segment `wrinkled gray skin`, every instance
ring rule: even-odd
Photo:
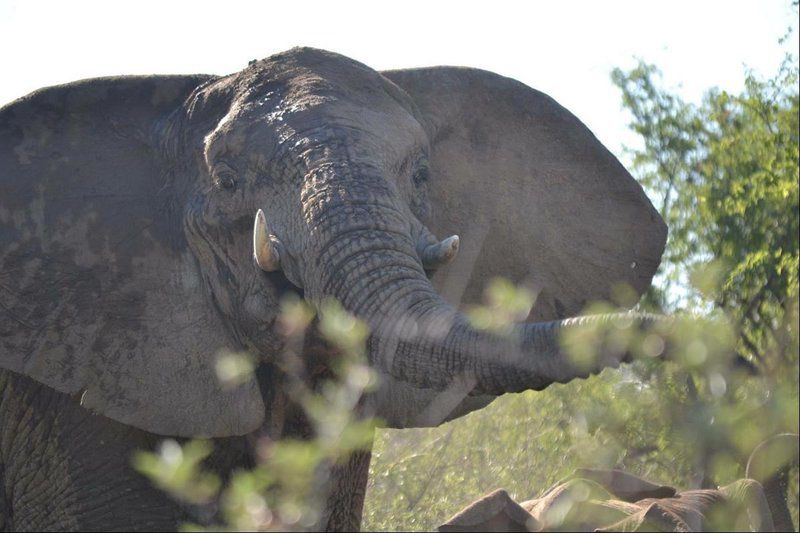
[[[789,470],[798,465],[798,434],[781,434],[768,439],[754,449],[748,461],[745,478],[716,489],[706,489],[678,491],[673,487],[655,484],[621,470],[580,469],[536,498],[520,503],[513,500],[505,490],[499,489],[471,503],[439,527],[438,531],[795,531],[788,508],[787,489]]]
[[[222,473],[250,462],[249,444],[257,435],[308,437],[310,428],[281,386],[286,379],[278,368],[284,342],[276,325],[281,296],[296,293],[315,305],[330,296],[370,324],[369,361],[383,379],[381,388],[362,400],[362,414],[376,414],[390,427],[435,425],[481,407],[502,393],[544,388],[620,364],[629,354],[604,353],[593,368],[576,370],[559,350],[558,332],[590,318],[542,323],[578,314],[588,301],[608,298],[616,283],[626,283],[639,295],[649,284],[663,251],[666,227],[633,178],[575,117],[547,96],[507,78],[474,69],[441,67],[380,73],[337,54],[303,48],[276,55],[229,76],[151,76],[88,80],[38,91],[0,109],[0,368],[0,441],[1,513],[5,528],[172,528],[186,513],[131,472],[125,459],[134,447],[151,447],[161,435],[215,437],[218,453],[212,461]],[[484,283],[496,274],[533,287],[540,296],[528,319],[507,339],[474,330],[456,310],[459,303],[477,301]],[[333,472],[321,528],[358,528],[370,453],[363,451]],[[235,388],[221,386],[213,368],[221,349],[251,351],[261,359],[257,377]],[[262,209],[277,256],[258,267],[253,262],[253,220]],[[313,334],[303,350],[309,382],[325,376],[331,350]],[[461,251],[449,267],[430,246],[451,234],[461,235]],[[637,315],[633,323],[645,327],[656,318]]]

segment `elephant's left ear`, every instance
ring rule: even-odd
[[[220,436],[245,433],[260,425],[265,410],[258,386],[253,379],[225,388],[214,373],[218,351],[230,346],[230,339],[210,303],[195,258],[189,251],[183,227],[187,188],[172,180],[169,165],[160,154],[158,128],[208,76],[152,76],[93,79],[40,90],[0,109],[0,368],[27,375],[63,393],[72,394],[81,404],[118,421],[156,433],[186,436]]]
[[[437,67],[381,73],[412,96],[431,141],[429,191],[432,209],[427,223],[437,235],[461,235],[461,255],[433,279],[448,299],[456,299],[479,300],[483,286],[490,276],[503,276],[532,285],[540,291],[531,319],[544,320],[579,314],[588,301],[609,299],[614,286],[624,282],[640,295],[649,285],[659,264],[666,238],[666,226],[636,181],[580,121],[551,98],[516,81],[488,72],[469,68]]]

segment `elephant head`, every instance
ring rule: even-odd
[[[547,96],[513,80],[475,69],[442,67],[380,73],[340,55],[302,47],[259,61],[232,75],[123,77],[88,80],[37,91],[0,109],[0,365],[80,398],[81,404],[119,421],[159,434],[221,436],[247,433],[261,424],[266,406],[255,379],[229,389],[217,381],[213,367],[219,349],[250,350],[268,365],[281,352],[283,340],[276,327],[280,296],[293,291],[315,305],[331,296],[371,325],[368,360],[383,378],[383,385],[366,403],[391,426],[435,424],[478,407],[504,392],[539,389],[618,364],[619,356],[601,360],[591,369],[576,369],[559,351],[558,331],[584,319],[544,322],[578,314],[587,301],[607,298],[614,284],[626,283],[640,294],[649,284],[662,254],[667,229],[638,184],[579,120]],[[497,274],[532,284],[540,294],[529,319],[508,339],[474,329],[453,304],[474,299],[484,281]]]

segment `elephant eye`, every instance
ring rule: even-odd
[[[414,173],[412,177],[415,186],[419,186],[429,181],[429,170],[427,165],[418,168]]]
[[[214,183],[218,188],[227,190],[228,191],[234,191],[237,185],[236,176],[232,170],[228,168],[224,168],[215,172],[214,177]]]

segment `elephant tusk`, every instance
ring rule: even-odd
[[[458,251],[460,241],[458,235],[453,235],[439,242],[432,244],[426,247],[421,254],[421,258],[424,268],[428,270],[433,270],[449,263],[456,255]]]
[[[256,214],[253,233],[253,248],[254,260],[257,266],[263,270],[269,272],[280,270],[280,254],[278,250],[279,241],[275,236],[270,234],[264,213],[260,208]]]

